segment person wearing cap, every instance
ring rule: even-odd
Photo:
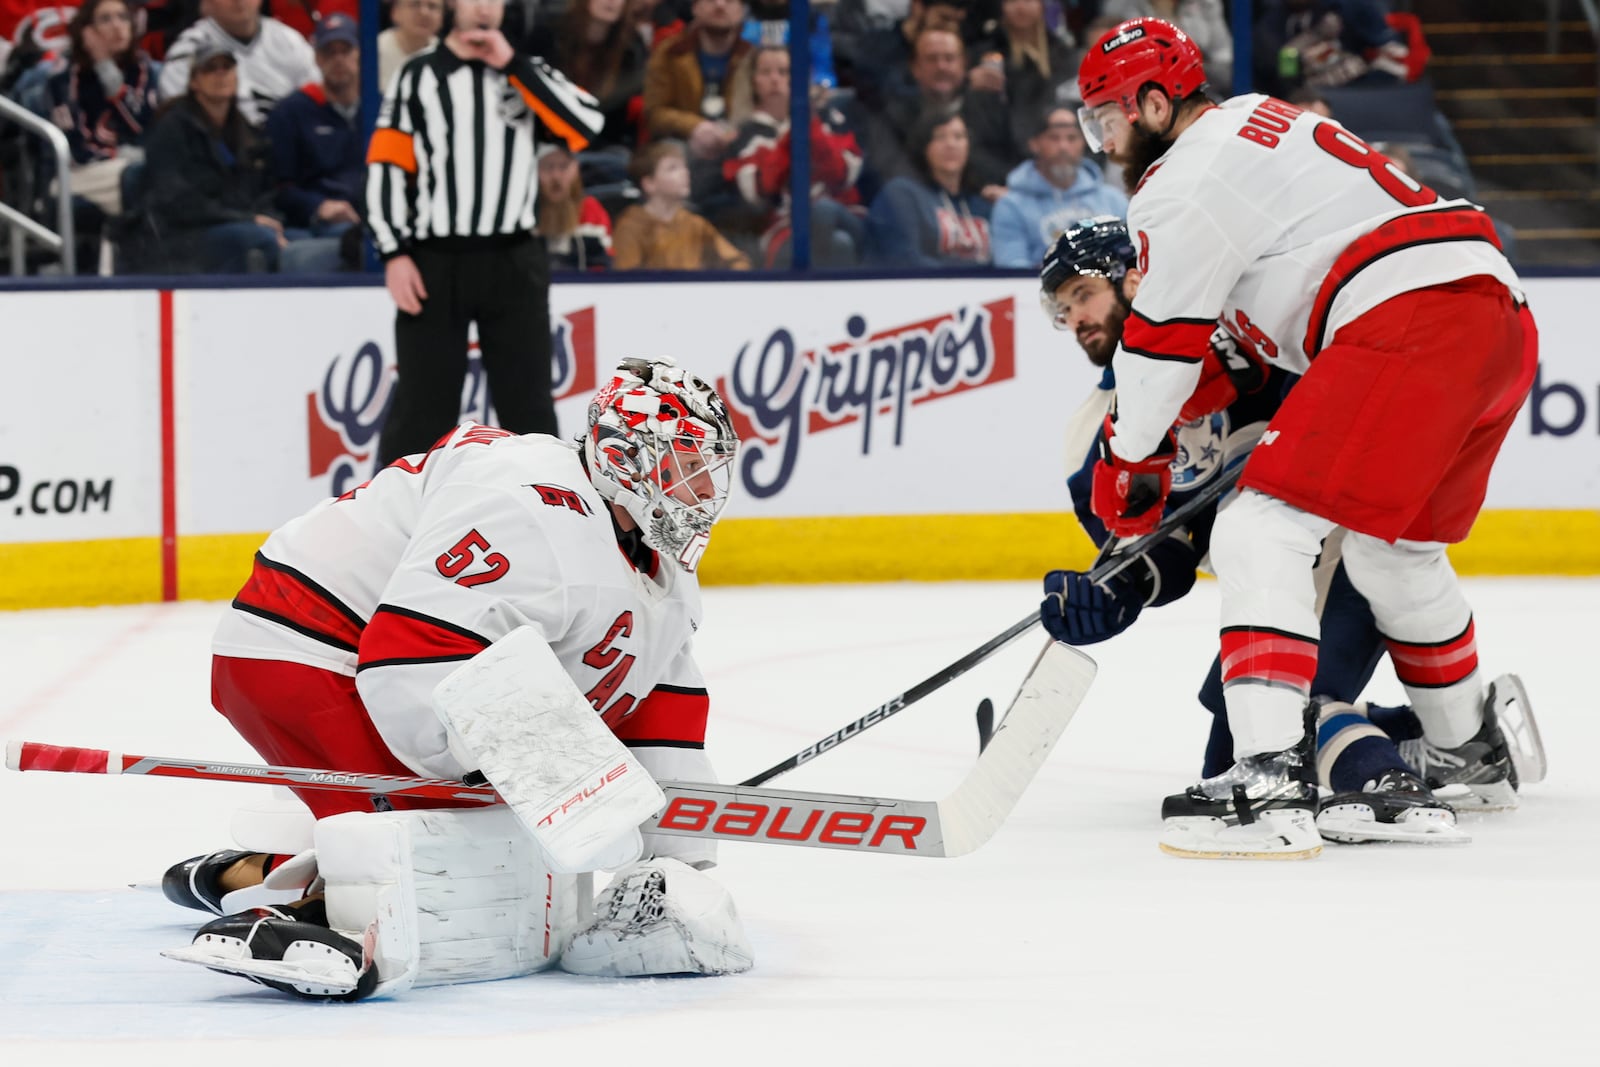
[[[277,186],[276,203],[284,215],[293,243],[286,255],[285,271],[327,271],[356,266],[358,244],[348,241],[348,262],[341,261],[341,238],[359,223],[365,177],[365,141],[360,126],[360,52],[356,23],[347,15],[335,13],[323,17],[312,39],[322,82],[305,85],[279,102],[268,115],[265,129],[271,145],[272,171]]]
[[[287,240],[272,207],[272,192],[263,139],[245,119],[237,100],[238,68],[234,52],[220,41],[203,37],[189,53],[188,91],[165,109],[147,136],[144,184],[149,190],[146,207],[157,233],[164,269],[175,272],[202,270],[209,273],[276,272]]]
[[[185,30],[167,51],[158,84],[163,102],[183,95],[188,91],[190,69],[202,40],[230,49],[238,62],[237,85],[239,108],[246,121],[258,129],[273,105],[303,85],[321,80],[311,44],[298,32],[275,19],[261,15],[262,0],[210,0],[204,9],[210,14]]]
[[[1006,192],[995,204],[992,217],[994,263],[1001,267],[1036,268],[1055,239],[1078,219],[1098,215],[1125,216],[1128,200],[1123,193],[1104,183],[1099,165],[1085,157],[1086,145],[1073,108],[1052,104],[1034,115],[1034,129],[1027,142],[1032,159],[1019,164],[1007,175]]]

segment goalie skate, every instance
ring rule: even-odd
[[[1183,793],[1167,797],[1163,804],[1163,831],[1159,846],[1164,852],[1186,858],[1223,859],[1304,859],[1319,855],[1323,845],[1315,822],[1316,790],[1309,780],[1308,741],[1294,749],[1243,757],[1225,773],[1203,780]]]
[[[1510,685],[1508,674],[1490,685],[1484,699],[1482,724],[1476,734],[1464,744],[1449,748],[1434,745],[1424,737],[1399,742],[1398,747],[1402,756],[1437,795],[1459,812],[1490,812],[1515,809],[1518,805],[1518,772],[1498,719],[1498,709],[1513,702],[1512,691],[1520,695],[1521,711],[1527,711],[1526,697],[1521,692],[1520,680]]]
[[[372,994],[379,978],[363,945],[318,923],[303,921],[295,910],[264,907],[219,918],[201,928],[190,947],[162,951],[161,956],[180,962],[194,963],[222,973],[234,975],[303,998],[317,1000],[357,1000]]]
[[[193,857],[173,865],[164,873],[161,888],[167,900],[184,907],[223,916],[222,898],[228,894],[221,884],[222,874],[238,861],[254,854],[249,852],[236,850],[223,850]]]
[[[1454,811],[1446,804],[1438,800],[1418,777],[1402,771],[1390,771],[1361,791],[1337,794],[1324,800],[1316,817],[1316,826],[1325,839],[1348,844],[1375,842],[1407,842],[1425,844],[1469,843],[1471,837],[1457,827]]]

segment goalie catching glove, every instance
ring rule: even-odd
[[[1141,536],[1153,531],[1160,521],[1172,482],[1171,464],[1177,457],[1177,440],[1169,429],[1153,455],[1137,460],[1127,460],[1116,455],[1111,444],[1116,432],[1111,416],[1105,419],[1097,444],[1099,458],[1093,470],[1091,505],[1094,514],[1102,520],[1112,535],[1121,538]]]

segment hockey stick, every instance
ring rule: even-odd
[[[976,723],[979,736],[979,749],[980,755],[992,739],[994,729],[994,711],[993,704],[987,697],[980,701],[976,713]]]
[[[667,806],[640,829],[669,835],[931,857],[953,857],[974,851],[994,834],[1043,763],[1083,699],[1097,669],[1092,659],[1070,647],[1052,641],[1035,663],[993,739],[957,788],[941,800],[921,801],[663,780],[658,783],[666,794]],[[493,804],[500,799],[494,790],[448,780],[132,755],[103,750],[11,741],[6,748],[6,765],[13,770],[136,775],[260,783],[373,795]]]
[[[758,786],[791,770],[888,719],[964,674],[1008,645],[1040,621],[1037,608],[999,634],[934,674],[868,712],[864,716],[824,737],[782,761],[743,781],[743,786]],[[1105,547],[1089,572],[1090,579],[1099,583],[1114,576],[1143,556],[1148,549],[1215,503],[1235,485],[1242,470],[1242,465],[1224,471],[1188,501],[1168,514],[1152,532],[1124,542],[1108,541],[1106,545],[1116,544],[1110,552]]]

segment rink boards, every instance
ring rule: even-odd
[[[719,384],[745,439],[733,501],[701,571],[706,583],[1032,578],[1052,567],[1085,567],[1093,553],[1069,512],[1064,426],[1099,379],[1071,337],[1048,328],[1030,278],[712,282],[686,276],[679,282],[558,284],[552,294],[557,409],[564,434],[582,426],[586,399],[623,355],[668,354]],[[381,287],[0,292],[6,355],[0,433],[0,608],[231,597],[265,533],[320,500],[366,480],[393,383],[392,305]],[[1588,340],[1600,279],[1539,279],[1526,283],[1541,335],[1541,374],[1498,462],[1484,513],[1470,540],[1452,552],[1461,571],[1476,574],[1600,574],[1600,379]],[[490,418],[475,350],[462,399],[462,418]]]

